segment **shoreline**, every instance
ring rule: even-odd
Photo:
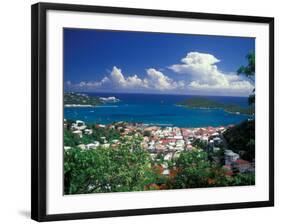
[[[79,107],[77,108],[82,107],[97,107],[95,105],[85,104],[65,104],[64,107],[69,107],[67,108],[72,107]]]
[[[227,113],[236,115],[249,116],[254,116],[254,114],[252,114],[242,113],[238,111],[236,112],[228,111],[227,109],[216,107],[213,108],[209,107],[192,107],[178,104],[174,104],[175,106],[180,107],[191,109],[209,110],[221,110]],[[119,107],[117,106],[112,105],[104,106],[98,105],[82,104],[64,104],[64,107],[69,108],[87,108],[109,107]]]
[[[83,119],[68,119],[64,118],[64,121],[74,121],[72,122],[78,121],[82,121],[86,124],[85,125],[91,126],[95,125],[98,126],[102,126],[109,127],[113,125],[125,125],[139,127],[150,128],[148,127],[167,128],[171,128],[190,129],[202,129],[215,128],[213,129],[220,128],[225,128],[232,127],[238,125],[238,124],[219,125],[215,126],[211,125],[197,126],[193,127],[195,126],[186,126],[182,127],[177,125],[171,124],[165,124],[149,123],[137,122],[119,121],[115,122],[107,123],[84,122]]]
[[[242,113],[238,111],[236,112],[228,111],[227,109],[216,107],[192,107],[178,104],[174,104],[177,106],[186,108],[191,109],[195,109],[210,110],[221,110],[227,113],[232,114],[238,115],[249,116],[254,116],[254,114],[252,114]]]

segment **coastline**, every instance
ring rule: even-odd
[[[151,95],[151,97],[145,97],[138,95],[125,94],[121,95],[115,95],[115,100],[120,98],[120,103],[105,102],[98,104],[94,104],[87,100],[84,103],[83,100],[76,100],[72,98],[65,102],[64,111],[64,118],[72,120],[81,119],[89,123],[94,123],[109,124],[114,122],[123,121],[142,123],[164,126],[193,127],[216,126],[233,124],[237,124],[248,118],[252,118],[251,114],[243,113],[236,111],[234,107],[229,109],[216,107],[216,108],[209,107],[209,105],[203,105],[199,108],[189,108],[195,110],[189,110],[185,108],[179,108],[177,102],[180,102],[186,99],[185,96],[177,96]],[[241,104],[241,107],[246,105],[246,99],[229,99],[225,97],[218,99],[225,103]],[[113,95],[102,95],[112,101]],[[101,97],[99,96],[88,96],[98,99]]]
[[[227,113],[238,115],[249,116],[254,116],[254,114],[252,114],[242,113],[238,111],[236,112],[230,111],[224,108],[216,107],[193,107],[185,105],[178,104],[174,104],[177,106],[186,108],[191,109],[195,109],[210,110],[221,110]]]
[[[250,116],[254,116],[253,115],[244,113],[236,112],[229,111],[223,108],[213,107],[215,108],[203,107],[192,107],[178,104],[174,104],[177,106],[186,108],[191,109],[195,109],[210,110],[221,110],[227,113],[238,115]]]
[[[94,105],[86,104],[65,104],[64,107],[96,107]]]

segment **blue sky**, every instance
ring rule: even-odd
[[[177,94],[222,95],[247,96],[253,88],[253,84],[243,76],[237,76],[235,73],[238,67],[247,63],[245,56],[255,49],[255,40],[251,38],[228,37],[179,34],[172,34],[137,32],[96,30],[84,29],[64,29],[64,78],[66,91],[118,92],[169,93]]]

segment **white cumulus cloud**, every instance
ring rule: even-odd
[[[122,74],[122,70],[114,66],[109,77],[109,79],[112,83],[113,85],[117,87],[129,89],[136,88],[148,88],[147,83],[146,81],[141,79],[136,75],[128,76],[127,78]]]
[[[188,86],[192,89],[198,90],[215,91],[231,91],[232,93],[243,94],[241,93],[247,94],[251,92],[253,88],[253,86],[250,82],[235,74],[225,73],[219,70],[216,64],[221,61],[211,54],[195,52],[190,52],[182,59],[180,64],[175,64],[168,67],[175,72],[181,74],[185,75],[189,80]]]
[[[148,82],[150,87],[159,90],[170,90],[175,89],[180,86],[178,84],[178,83],[173,81],[172,79],[167,76],[166,76],[161,72],[153,68],[149,68],[148,70],[147,68],[147,73],[148,77],[147,82]]]
[[[184,85],[182,81],[178,82],[173,81],[172,79],[165,75],[161,72],[153,68],[146,69],[146,75],[143,79],[136,75],[126,76],[123,74],[121,69],[114,66],[111,71],[109,75],[104,77],[101,81],[87,82],[83,81],[77,84],[73,84],[69,81],[65,84],[70,88],[76,90],[97,90],[105,88],[129,90],[145,90],[156,91],[173,90],[177,88],[182,88]]]
[[[245,96],[250,94],[254,87],[252,83],[243,76],[238,76],[234,73],[226,73],[219,70],[217,66],[220,60],[211,54],[196,52],[189,52],[185,57],[181,59],[181,63],[172,65],[169,68],[175,73],[174,78],[168,76],[161,71],[154,68],[148,68],[145,75],[139,76],[137,74],[129,75],[125,75],[120,68],[114,66],[110,72],[100,80],[96,81],[82,81],[73,85],[70,81],[66,82],[66,87],[72,90],[85,91],[112,90],[133,92],[137,91],[150,92],[168,92],[190,94],[230,95],[236,95]]]

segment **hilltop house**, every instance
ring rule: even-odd
[[[76,120],[76,122],[74,123],[72,123],[71,129],[74,130],[81,130],[81,131],[85,129],[86,129],[86,127],[85,122],[84,122],[80,120]]]
[[[234,162],[240,158],[239,154],[235,153],[231,150],[225,150],[224,154],[225,164],[226,165],[230,165]]]

